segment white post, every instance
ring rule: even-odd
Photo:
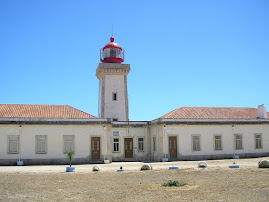
[[[163,148],[164,158],[162,160],[163,162],[167,162],[168,161],[167,154],[168,153],[166,148],[168,145],[166,139],[167,141],[166,132],[166,127],[164,124],[163,131]]]
[[[22,133],[22,128],[23,127],[19,126],[19,161],[17,161],[17,165],[20,166],[21,166],[23,165],[23,161],[21,161],[21,152],[22,154],[21,147],[21,143],[22,137],[21,139]]]
[[[106,160],[107,148],[107,143],[106,139],[107,141],[106,134],[107,136],[106,131],[106,126],[104,126],[103,129],[104,129],[103,132],[103,138],[102,149],[104,156],[104,160]]]
[[[232,125],[232,130],[233,144],[233,159],[235,155],[235,147],[236,143],[234,131],[234,125]]]
[[[21,138],[22,140],[21,135],[22,128],[20,125],[19,127],[19,161],[21,161]]]

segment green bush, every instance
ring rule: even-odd
[[[186,183],[180,183],[180,182],[176,180],[177,181],[173,181],[169,180],[167,183],[163,183],[163,185],[161,186],[166,187],[181,187],[187,185]]]
[[[260,161],[258,164],[258,167],[261,168],[269,168],[269,161],[268,161],[262,160],[264,161]]]
[[[94,166],[92,169],[93,172],[97,172],[101,170],[99,166]]]
[[[67,156],[69,160],[70,168],[72,164],[73,155],[74,157],[74,152],[73,151],[69,151],[68,153],[67,151]]]
[[[140,170],[142,171],[145,170],[152,170],[152,169],[151,165],[147,164],[143,164]]]
[[[150,168],[145,166],[143,167],[141,167],[141,171],[146,170],[150,170]]]

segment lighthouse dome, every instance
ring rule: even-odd
[[[121,48],[118,44],[114,42],[114,38],[113,35],[110,39],[110,43],[106,44],[106,46],[100,50],[100,61],[104,63],[122,63],[124,60],[124,49]]]

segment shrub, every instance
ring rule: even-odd
[[[101,170],[99,166],[94,166],[92,169],[93,172],[97,172]]]
[[[176,180],[177,181],[173,181],[169,180],[167,183],[163,183],[163,185],[161,186],[166,187],[179,187],[187,185],[186,183],[180,183],[180,182]]]
[[[70,168],[72,164],[73,155],[74,157],[74,152],[73,151],[69,151],[68,153],[67,151],[67,156],[69,160]]]
[[[269,168],[269,161],[267,160],[263,160],[259,162],[258,165],[259,168]]]
[[[198,168],[207,168],[208,165],[207,164],[205,161],[202,161],[198,163]]]
[[[152,170],[152,169],[151,165],[147,164],[143,164],[140,170],[142,171],[145,170]]]

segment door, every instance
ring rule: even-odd
[[[176,158],[177,156],[177,136],[169,136],[169,148],[170,158]]]
[[[100,147],[101,149],[100,144],[100,137],[91,137],[91,147],[92,153],[91,151],[92,155],[92,159],[100,159]]]
[[[124,143],[125,149],[125,158],[133,158],[133,138],[126,138],[124,139],[125,145]]]

